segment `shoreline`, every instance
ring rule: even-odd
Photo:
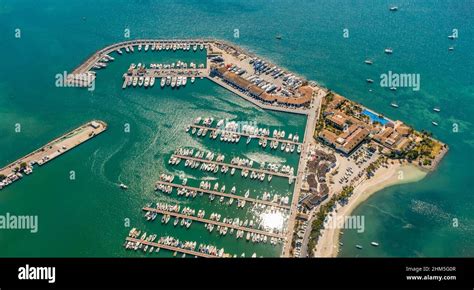
[[[385,168],[383,167],[378,170],[372,178],[363,182],[356,187],[353,194],[349,199],[348,203],[344,206],[337,205],[337,213],[332,216],[337,218],[350,215],[357,207],[374,194],[388,187],[419,181],[426,177],[428,172],[413,164],[402,164],[398,163]],[[315,257],[337,257],[339,250],[339,239],[341,230],[336,228],[324,228],[316,246],[316,252]],[[403,174],[403,179],[398,178],[400,170]]]

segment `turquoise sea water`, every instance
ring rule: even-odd
[[[396,1],[400,11],[392,14],[387,9],[394,1],[297,1],[216,1],[121,1],[1,1],[0,6],[1,57],[3,68],[0,72],[0,164],[6,164],[68,130],[96,117],[110,124],[107,132],[43,167],[27,178],[0,192],[0,212],[39,215],[39,233],[0,231],[0,256],[136,256],[120,247],[128,231],[124,226],[124,218],[130,218],[132,225],[160,234],[213,243],[231,252],[272,256],[280,254],[279,247],[249,245],[232,237],[219,238],[204,231],[203,226],[193,225],[190,230],[144,223],[140,209],[148,201],[167,200],[167,196],[153,192],[153,183],[163,170],[179,174],[183,167],[170,168],[166,159],[177,146],[184,145],[221,151],[229,155],[248,155],[257,159],[270,158],[296,165],[296,156],[264,154],[257,146],[248,150],[244,144],[220,146],[216,141],[200,141],[186,134],[182,128],[197,115],[252,121],[302,134],[305,119],[297,116],[263,111],[203,79],[180,90],[143,89],[121,90],[121,75],[131,62],[187,60],[198,62],[203,54],[136,54],[117,58],[114,64],[99,73],[95,92],[71,88],[54,87],[54,75],[72,69],[99,48],[124,39],[124,30],[128,28],[132,38],[215,37],[232,41],[299,74],[316,81],[394,120],[400,119],[420,130],[427,129],[450,146],[450,151],[437,170],[420,182],[382,189],[353,213],[365,216],[366,230],[363,234],[345,231],[341,256],[474,256],[474,204],[471,191],[474,138],[473,130],[474,90],[472,77],[474,26],[472,1]],[[380,74],[389,72],[421,74],[421,88],[418,92],[402,87],[395,92],[364,82],[368,77],[378,81]],[[229,214],[248,215],[210,204],[206,197],[192,202],[175,199],[194,208],[218,209]],[[274,180],[271,184],[277,192],[288,192],[292,189],[283,181]],[[376,240],[382,246],[358,251],[354,244],[367,244]],[[254,183],[228,179],[227,184],[239,183],[239,188],[250,187]],[[459,39],[454,41],[447,38],[454,28],[459,29]],[[116,185],[122,182],[129,185],[130,191],[119,191]],[[76,170],[76,181],[68,180],[70,170]],[[131,131],[126,135],[122,129],[125,123],[130,123]],[[391,56],[382,52],[387,46],[395,50]],[[187,174],[200,178],[200,172],[186,170]],[[371,67],[363,63],[367,57],[375,61]],[[21,133],[14,132],[16,122],[22,125]],[[389,106],[394,100],[400,105],[397,110]],[[438,105],[442,111],[438,115],[431,110]],[[15,38],[15,29],[20,29],[22,38]],[[349,29],[349,38],[343,38],[344,29]],[[447,52],[450,45],[456,46],[454,52]],[[275,40],[276,34],[282,34],[282,41]],[[458,227],[453,227],[453,218],[458,220]],[[433,128],[431,120],[440,124]]]

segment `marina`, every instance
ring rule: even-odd
[[[254,171],[252,172],[268,175],[276,176],[280,177],[287,178],[290,180],[293,180],[294,176],[288,173],[277,172],[264,169],[256,168],[229,163],[214,161],[190,156],[174,154],[170,158],[175,158],[194,161],[207,164],[211,164],[224,167],[231,168],[239,169],[243,171]]]
[[[201,188],[189,186],[182,185],[165,181],[157,181],[155,185],[155,190],[159,190],[160,185],[173,188],[179,189],[183,189],[194,192],[199,193],[205,193],[209,195],[218,196],[226,198],[231,198],[242,201],[249,202],[255,204],[259,204],[267,206],[289,210],[291,208],[287,205],[276,203],[271,201],[263,200],[232,194],[222,192],[215,190]]]
[[[142,210],[147,212],[158,213],[164,215],[168,215],[176,218],[180,218],[185,220],[189,220],[196,221],[202,223],[213,225],[223,228],[230,228],[235,230],[240,231],[251,233],[274,238],[283,239],[285,236],[282,234],[264,231],[262,230],[236,225],[232,223],[226,223],[215,220],[197,217],[190,214],[184,214],[172,211],[162,210],[162,209],[145,206]]]
[[[156,249],[164,249],[176,253],[180,253],[194,256],[198,257],[209,258],[218,258],[218,255],[212,255],[204,252],[192,250],[180,247],[149,241],[143,239],[139,239],[131,237],[126,237],[125,242],[126,240],[125,248],[130,249],[142,249],[141,246],[143,245],[146,247],[142,248],[148,250],[148,247]]]
[[[191,128],[191,129],[194,128],[198,129],[207,130],[211,132],[216,134],[216,138],[220,134],[224,134],[228,133],[234,135],[244,137],[246,137],[250,139],[265,139],[269,141],[279,142],[287,144],[302,145],[303,145],[303,143],[292,140],[267,136],[262,135],[252,134],[235,131],[217,128],[207,127],[209,126],[197,125],[193,124],[188,126]]]

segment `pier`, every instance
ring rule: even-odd
[[[221,196],[229,198],[233,198],[238,200],[242,200],[248,202],[265,205],[288,210],[290,209],[290,206],[272,202],[270,201],[259,200],[257,199],[241,196],[232,194],[224,193],[217,191],[188,186],[181,185],[173,183],[171,183],[163,181],[157,181],[156,185],[157,184],[162,184],[167,186],[171,186],[171,187],[184,189],[191,190],[198,192],[202,192],[208,194],[212,194],[217,196]]]
[[[0,175],[6,179],[0,181],[0,189],[22,177],[21,172],[28,174],[33,173],[33,165],[42,165],[60,156],[68,151],[93,138],[107,129],[107,123],[97,120],[95,121],[91,121],[55,139],[38,149],[30,153],[0,169]]]
[[[232,131],[228,131],[224,129],[221,129],[198,125],[193,124],[189,126],[192,128],[201,129],[206,129],[212,132],[217,131],[222,132],[222,133],[226,132],[238,135],[242,137],[248,137],[258,139],[266,139],[270,141],[277,141],[281,143],[284,143],[298,145],[303,145],[303,143],[297,142],[287,139],[282,138],[278,138],[267,136],[253,135],[245,133],[236,132]]]
[[[244,170],[254,171],[258,173],[264,173],[268,175],[278,176],[281,177],[290,179],[294,177],[289,174],[262,169],[244,166],[227,163],[222,162],[212,161],[205,159],[190,156],[180,155],[173,154],[171,157],[179,158],[182,159],[195,161],[203,163],[219,165],[220,166],[226,166],[230,168],[234,168]]]
[[[193,255],[198,257],[211,258],[220,258],[217,256],[211,255],[204,253],[196,251],[181,248],[167,245],[154,242],[147,241],[135,238],[130,237],[126,237],[126,241],[131,242],[138,242],[145,245],[151,246],[157,248],[164,249],[175,252],[179,252],[185,254]]]
[[[200,222],[203,223],[213,224],[217,226],[232,228],[236,230],[241,230],[247,232],[263,235],[270,237],[282,239],[286,236],[283,235],[251,228],[245,227],[240,226],[226,223],[212,220],[203,218],[199,218],[195,216],[182,214],[175,212],[167,211],[149,207],[144,207],[143,210],[148,211],[159,213],[165,215],[169,215],[178,218],[182,218]]]

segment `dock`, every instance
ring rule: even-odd
[[[221,196],[229,198],[233,198],[235,199],[253,203],[257,204],[261,204],[278,208],[289,210],[290,206],[277,203],[276,203],[269,201],[260,200],[248,197],[241,196],[232,194],[224,193],[217,191],[188,186],[162,181],[157,181],[156,185],[157,184],[162,184],[167,186],[171,186],[171,187],[184,189],[191,190],[198,192],[202,192],[208,194],[212,194],[217,196]]]
[[[290,179],[291,178],[295,178],[289,174],[262,169],[244,166],[227,163],[222,162],[212,161],[206,159],[189,156],[173,154],[171,157],[173,158],[173,157],[182,159],[195,161],[203,163],[219,165],[220,166],[226,166],[230,168],[234,168],[243,170],[247,170],[254,171],[258,173],[264,173],[268,175],[278,176],[281,177]]]
[[[210,127],[200,125],[196,125],[192,124],[194,125],[190,125],[190,128],[203,129],[207,129],[207,130],[212,132],[217,131],[222,133],[226,132],[238,135],[242,137],[248,137],[258,139],[266,139],[269,141],[277,141],[281,143],[284,143],[298,145],[302,145],[304,144],[300,142],[296,142],[288,139],[278,138],[267,136],[253,135],[245,133],[236,132],[232,131],[228,131],[224,129],[221,129]]]
[[[162,244],[154,242],[147,241],[135,238],[130,237],[126,237],[126,241],[131,242],[138,242],[145,245],[151,246],[157,248],[164,249],[175,252],[178,252],[195,256],[199,257],[210,258],[220,258],[217,256],[211,255],[204,253],[196,251],[181,248]]]
[[[22,174],[21,173],[29,174],[33,172],[33,165],[43,165],[96,136],[107,129],[107,125],[104,121],[94,120],[82,125],[75,129],[62,135],[36,150],[28,154],[0,169],[0,176],[5,179],[0,180],[0,189],[21,178]]]
[[[144,207],[143,210],[158,213],[165,215],[169,215],[178,218],[183,218],[204,223],[213,224],[217,226],[232,228],[236,230],[241,230],[243,231],[257,234],[275,238],[284,239],[284,235],[251,228],[239,226],[203,218],[199,218],[195,216],[182,214],[175,212],[167,211],[149,207]]]

